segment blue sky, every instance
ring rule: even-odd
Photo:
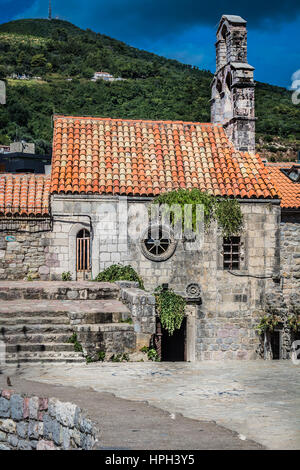
[[[275,0],[271,1],[253,0],[247,3],[240,0],[205,2],[197,0],[85,0],[52,0],[52,15],[71,22],[78,26],[96,31],[121,40],[133,46],[206,69],[215,70],[215,52],[214,47],[216,26],[222,14],[235,14],[244,17],[248,22],[248,62],[256,68],[255,79],[261,81],[290,88],[291,84],[291,77],[300,67],[300,4],[299,0]],[[48,0],[0,0],[0,24],[13,19],[47,17]]]

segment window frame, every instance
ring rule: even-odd
[[[158,224],[154,225],[154,226],[150,224],[144,232],[140,240],[141,250],[144,256],[151,261],[160,262],[168,260],[174,253],[176,249],[177,243],[174,237],[173,231],[168,227],[167,227],[162,224]],[[159,254],[151,253],[145,243],[149,236],[149,231],[153,229],[162,231],[163,236],[161,239],[165,239],[168,238],[170,241],[169,245],[165,252]]]

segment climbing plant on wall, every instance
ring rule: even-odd
[[[184,224],[184,206],[189,204],[192,205],[192,227],[195,231],[197,221],[196,217],[197,215],[196,206],[201,204],[203,208],[204,222],[205,226],[208,227],[212,220],[216,220],[223,233],[224,237],[228,237],[240,233],[243,226],[243,216],[240,205],[237,200],[233,199],[217,197],[193,188],[195,189],[189,190],[179,189],[179,190],[163,193],[154,199],[153,204],[166,204],[169,208],[174,204],[181,206],[181,214],[175,214],[171,211],[171,221],[174,225],[178,220],[179,215]]]
[[[279,322],[277,317],[271,314],[272,315],[267,314],[267,315],[262,316],[259,322],[255,328],[256,331],[261,335],[265,332],[273,332],[275,327],[277,326]]]
[[[163,328],[167,330],[170,336],[174,333],[175,329],[180,329],[184,316],[184,312],[186,303],[183,297],[175,293],[172,289],[166,290],[160,286],[155,289],[154,293],[156,301],[156,308]]]
[[[289,327],[292,331],[297,332],[300,328],[300,320],[299,320],[297,315],[296,314],[292,314],[294,315],[289,316],[287,322]]]

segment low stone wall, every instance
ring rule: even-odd
[[[17,394],[9,390],[0,391],[0,450],[68,450],[77,449],[92,450],[96,443],[98,431],[94,424],[84,416],[81,409],[75,404],[60,401],[54,398],[29,397]]]
[[[125,281],[117,281],[116,284],[118,284],[120,288],[120,300],[129,308],[133,322],[134,330],[136,334],[136,349],[138,352],[142,346],[147,346],[148,348],[151,337],[156,331],[155,297],[149,293],[139,288],[137,283]]]

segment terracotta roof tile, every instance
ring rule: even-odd
[[[269,174],[270,178],[276,189],[281,200],[281,205],[283,208],[296,209],[300,209],[300,183],[291,181],[291,179],[280,170],[283,169],[289,169],[295,166],[300,169],[300,164],[293,162],[278,162],[274,163],[268,162],[266,165],[266,169]]]
[[[26,215],[49,215],[49,205],[50,187],[51,183],[50,176],[29,174],[0,174],[0,215],[13,215],[17,214]]]
[[[141,195],[152,196],[163,192],[180,188],[198,188],[202,191],[207,191],[212,194],[242,198],[270,198],[277,197],[277,193],[259,156],[236,151],[228,139],[221,125],[175,121],[147,121],[103,118],[54,116],[53,158],[52,162],[51,193],[85,193]]]

